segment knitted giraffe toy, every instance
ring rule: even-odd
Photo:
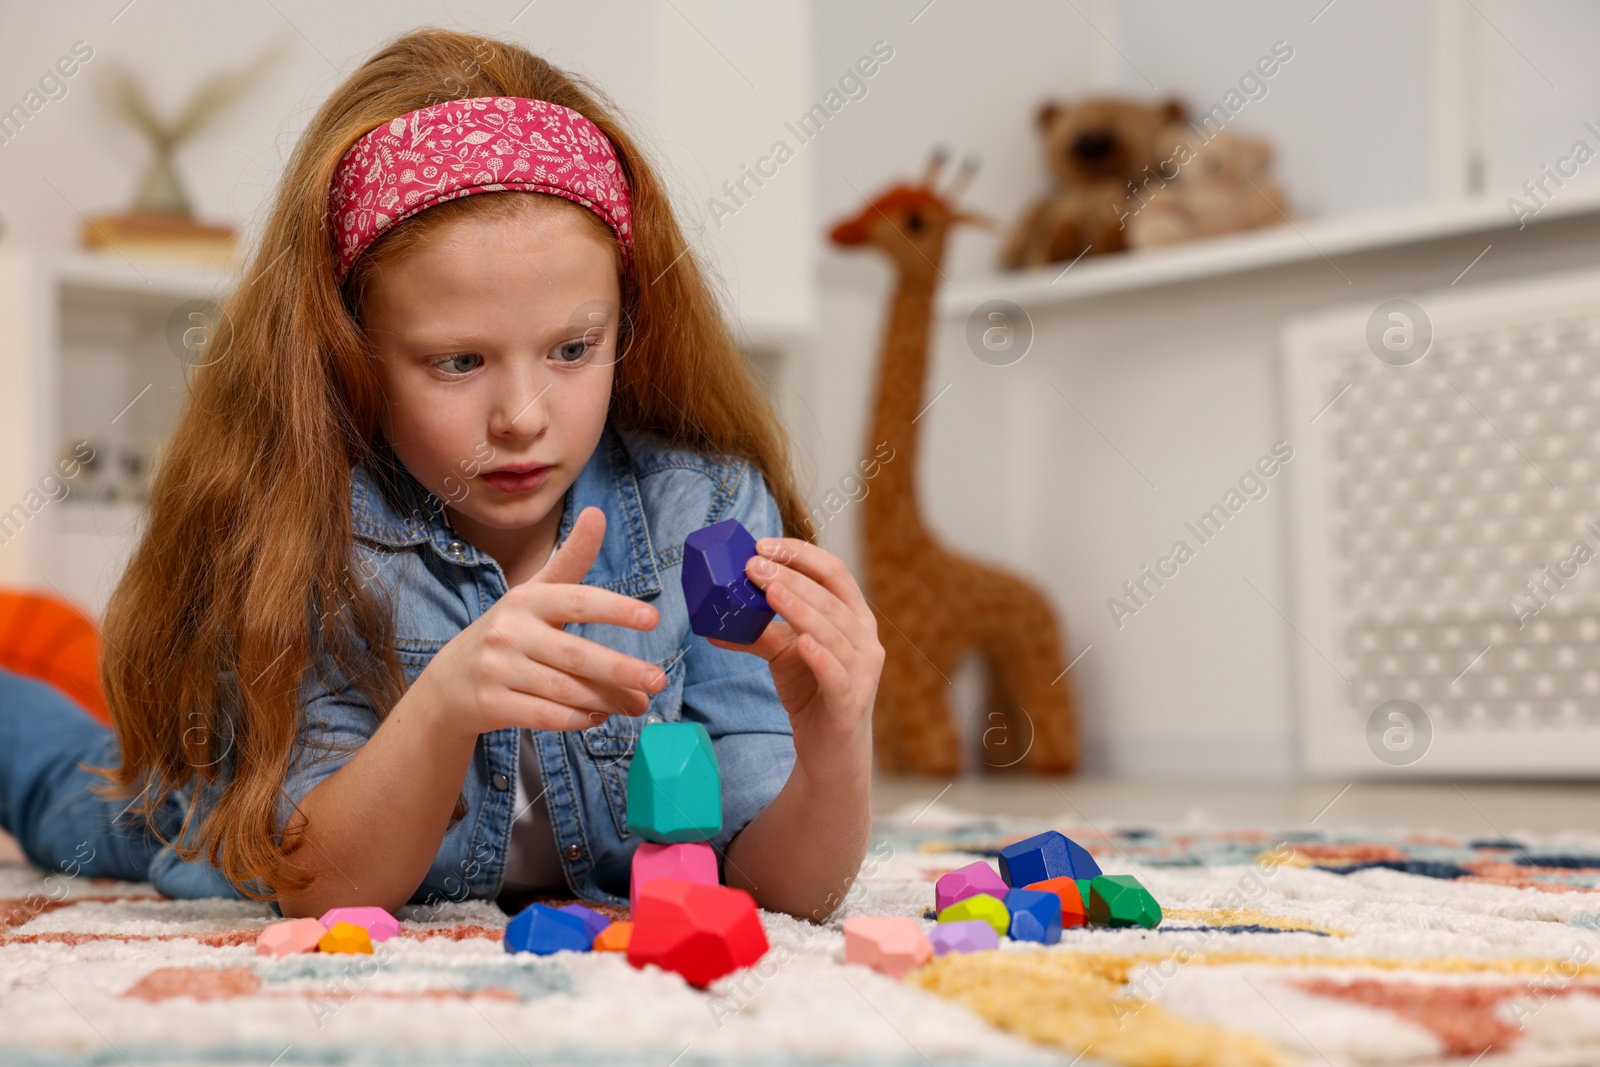
[[[934,293],[950,228],[959,223],[988,224],[984,217],[955,209],[955,200],[977,167],[968,159],[943,195],[932,187],[946,156],[936,149],[917,185],[895,184],[830,232],[838,246],[873,245],[889,256],[897,275],[884,335],[873,404],[869,453],[886,443],[894,449],[862,503],[866,585],[886,653],[874,714],[874,747],[882,769],[948,775],[962,768],[962,752],[948,698],[950,680],[964,654],[976,650],[989,667],[981,758],[988,768],[1022,765],[1037,772],[1070,772],[1078,758],[1075,718],[1055,615],[1040,591],[1023,579],[944,548],[925,524],[916,498],[917,418],[922,408]]]

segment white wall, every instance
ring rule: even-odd
[[[1232,121],[1234,130],[1270,139],[1278,148],[1278,169],[1298,214],[1323,216],[1410,203],[1423,197],[1424,141],[1422,136],[1425,73],[1421,65],[1423,5],[1382,0],[1341,0],[1310,22],[1327,1],[1285,4],[1279,0],[1236,0],[1226,5],[1165,3],[1160,0],[1117,0],[1108,32],[1125,58],[1113,65],[1115,90],[1145,99],[1158,93],[1182,96],[1199,112],[1220,101],[1254,63],[1282,40],[1294,53]]]
[[[618,105],[677,193],[681,220],[727,281],[730,305],[753,329],[799,331],[813,321],[809,266],[800,244],[807,238],[813,154],[803,153],[740,214],[721,228],[705,228],[704,204],[711,191],[766,149],[781,122],[810,103],[809,24],[800,0],[766,4],[757,17],[732,0],[555,0],[442,4],[406,0],[365,3],[173,4],[103,0],[71,8],[9,5],[0,12],[0,109],[22,100],[41,74],[82,39],[95,56],[69,81],[65,97],[47,102],[14,139],[0,146],[0,214],[8,240],[48,247],[75,246],[82,216],[119,210],[129,203],[146,157],[142,142],[107,118],[96,97],[96,82],[113,60],[134,68],[163,107],[174,110],[200,78],[216,69],[244,64],[273,40],[287,44],[287,56],[225,122],[180,152],[180,168],[200,216],[240,226],[249,237],[268,203],[281,166],[311,114],[336,83],[389,37],[417,26],[434,25],[509,39],[592,81]]]

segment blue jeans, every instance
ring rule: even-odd
[[[116,734],[52,685],[0,668],[0,827],[18,840],[29,861],[48,870],[150,883],[159,891],[174,898],[241,897],[220,871],[201,860],[183,862],[150,831],[140,813],[126,810],[131,801],[99,799],[88,787],[106,781],[78,765],[114,766],[119,758]],[[180,829],[187,796],[179,791],[163,797],[154,817],[158,829],[170,840]]]

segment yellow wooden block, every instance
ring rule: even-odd
[[[349,922],[339,921],[334,924],[318,942],[318,949],[325,953],[373,953],[372,941],[369,932],[364,928]]]
[[[592,946],[592,951],[617,952],[627,952],[633,930],[633,923],[629,921],[614,921],[597,935]]]
[[[1009,930],[1010,913],[1004,902],[987,893],[981,893],[950,905],[938,914],[938,922],[947,922],[973,920],[982,920],[989,923],[1000,937],[1006,937]]]

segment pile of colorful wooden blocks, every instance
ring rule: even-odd
[[[919,921],[906,917],[860,917],[845,921],[846,962],[861,963],[897,979],[939,954],[997,949],[1001,938],[1045,944],[1059,943],[1064,929],[1089,925],[1154,928],[1161,920],[1161,909],[1149,891],[1130,875],[1105,875],[1085,848],[1053,829],[1010,845],[999,851],[999,871],[980,860],[943,875],[935,884],[937,923],[931,935],[924,935]]]
[[[720,885],[718,857],[708,841],[722,830],[720,771],[705,726],[691,722],[656,722],[642,728],[629,770],[627,792],[628,830],[643,839],[632,859],[630,898],[633,921],[611,923],[582,905],[554,908],[535,902],[518,914],[507,927],[504,943],[507,951],[546,954],[564,950],[610,949],[624,952],[636,968],[652,964],[680,974],[693,985],[703,987],[735,969],[756,963],[769,947],[754,899],[744,890]]]
[[[279,958],[296,954],[318,951],[325,953],[373,953],[373,944],[400,935],[401,927],[393,915],[380,907],[340,907],[329,910],[319,918],[301,918],[281,920],[270,924],[259,934],[256,943],[257,954]]]

